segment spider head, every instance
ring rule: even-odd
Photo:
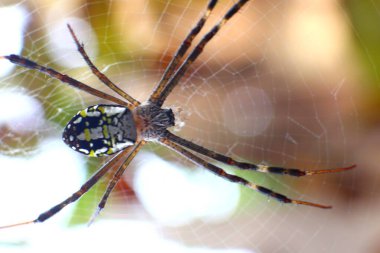
[[[135,123],[131,111],[126,107],[115,105],[94,105],[80,111],[69,121],[64,130],[62,138],[65,143],[73,149],[88,156],[102,156],[111,155],[118,152],[135,143],[137,138]]]
[[[170,109],[162,108],[153,103],[146,103],[137,107],[133,112],[136,126],[138,134],[143,139],[149,141],[154,141],[165,135],[166,129],[175,125],[175,118],[172,110]]]

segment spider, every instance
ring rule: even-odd
[[[238,176],[229,174],[205,158],[220,162],[238,169],[300,177],[319,174],[340,172],[352,169],[355,165],[339,168],[312,171],[293,168],[286,168],[241,162],[229,157],[211,150],[175,135],[168,128],[173,127],[175,123],[175,118],[171,109],[162,107],[164,102],[173,89],[177,86],[187,70],[202,52],[207,43],[216,35],[223,25],[239,11],[249,0],[238,0],[225,14],[217,24],[209,30],[183,61],[182,60],[193,41],[204,25],[218,1],[214,0],[209,0],[206,9],[177,50],[146,103],[141,103],[122,90],[100,71],[92,62],[85,51],[84,46],[78,39],[71,26],[66,24],[79,52],[93,73],[98,79],[122,98],[118,98],[100,91],[55,70],[41,65],[33,61],[18,55],[9,55],[0,57],[20,66],[40,72],[90,94],[113,103],[114,104],[97,104],[80,111],[69,121],[64,130],[62,137],[64,142],[74,150],[88,156],[97,157],[113,155],[111,159],[107,162],[75,192],[65,200],[39,215],[36,219],[28,221],[1,227],[6,228],[33,223],[39,223],[43,222],[59,212],[66,206],[76,201],[91,188],[108,172],[115,169],[113,176],[108,185],[93,217],[97,216],[104,207],[110,194],[132,160],[144,145],[148,142],[158,143],[174,151],[198,165],[203,167],[216,175],[233,183],[237,183],[266,195],[283,203],[298,204],[327,209],[331,206],[293,199],[264,187],[248,181]]]

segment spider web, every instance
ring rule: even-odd
[[[351,61],[349,22],[342,7],[332,1],[279,1],[265,0],[251,2],[232,18],[206,47],[200,58],[195,62],[165,103],[176,112],[178,122],[175,133],[207,148],[249,162],[287,167],[315,169],[342,167],[355,163],[352,150],[358,126],[357,109],[352,95],[356,64]],[[98,220],[88,229],[71,224],[83,224],[89,219],[106,185],[107,179],[76,203],[42,224],[1,232],[0,247],[45,249],[53,245],[63,251],[73,246],[99,249],[124,248],[138,252],[146,252],[152,247],[175,252],[363,252],[367,242],[364,236],[357,238],[345,225],[350,213],[355,211],[350,194],[357,183],[352,172],[303,178],[293,178],[237,171],[222,165],[224,169],[293,198],[333,205],[334,209],[326,211],[307,207],[282,205],[259,194],[225,182],[158,145],[149,143],[134,160]],[[113,94],[93,76],[76,50],[65,24],[69,22],[98,68],[136,99],[143,101],[147,99],[176,49],[203,11],[207,1],[164,1],[20,1],[0,6],[14,12],[0,26],[4,39],[14,45],[18,35],[24,44],[19,48],[6,49],[2,54],[21,54],[41,64],[52,67],[98,89]],[[105,102],[36,72],[4,65],[3,69],[10,68],[0,79],[3,110],[0,139],[2,180],[1,200],[3,204],[1,222],[5,224],[31,219],[61,201],[75,191],[104,160],[86,158],[64,146],[60,136],[65,125],[76,112],[90,105]],[[220,1],[205,26],[203,33],[210,29],[235,1]],[[46,242],[44,235],[52,228],[60,239]],[[16,29],[6,27],[18,14],[22,21]],[[365,218],[363,224],[355,223],[357,232],[365,229],[371,219]]]

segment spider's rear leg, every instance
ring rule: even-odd
[[[84,194],[94,186],[108,171],[112,170],[117,163],[128,153],[129,153],[134,146],[130,146],[125,149],[113,157],[106,163],[80,187],[80,189],[75,192],[70,196],[63,201],[56,205],[52,207],[48,210],[40,214],[36,219],[28,221],[4,226],[0,226],[0,229],[8,228],[30,224],[35,223],[41,223],[45,221],[53,216],[59,212],[65,207],[70,204],[76,201]]]
[[[205,168],[215,174],[231,182],[241,184],[249,188],[259,192],[266,195],[271,198],[275,199],[280,202],[287,204],[298,204],[310,206],[325,209],[331,208],[331,206],[314,203],[301,200],[297,200],[291,199],[286,196],[259,185],[250,182],[240,177],[235,175],[229,174],[222,169],[202,159],[185,149],[166,138],[161,138],[160,142],[195,163]]]
[[[21,56],[12,54],[10,55],[0,56],[0,59],[5,59],[16,65],[29,69],[39,71],[37,72],[43,73],[51,77],[69,85],[99,98],[107,100],[117,104],[122,105],[132,110],[134,107],[130,104],[120,99],[93,88],[67,75],[61,73],[51,68],[43,66],[33,61]]]
[[[129,102],[135,107],[137,107],[141,103],[138,101],[128,94],[121,89],[115,84],[105,75],[100,71],[98,69],[93,63],[90,59],[86,52],[82,43],[80,43],[77,37],[72,28],[68,23],[67,26],[72,37],[77,47],[78,52],[79,52],[91,70],[93,74],[97,76],[99,80],[111,89]]]
[[[105,206],[109,196],[114,188],[121,178],[124,172],[141,148],[145,143],[145,141],[141,141],[136,144],[135,144],[125,160],[122,163],[114,174],[113,177],[109,183],[105,192],[94,213],[90,219],[88,225],[91,225],[95,219],[100,213],[101,211]]]

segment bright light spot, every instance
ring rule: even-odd
[[[140,200],[151,215],[157,220],[165,225],[176,226],[184,225],[197,219],[201,219],[207,222],[213,222],[225,220],[229,218],[237,207],[240,195],[240,191],[238,185],[226,181],[200,168],[190,172],[183,168],[179,168],[167,162],[152,154],[144,153],[141,159],[144,161],[137,171],[134,181],[134,188]]]
[[[84,163],[82,157],[64,144],[61,139],[48,139],[41,143],[39,149],[35,155],[26,157],[13,157],[0,155],[0,201],[2,205],[0,219],[0,225],[6,225],[33,219],[37,218],[38,215],[67,198],[76,190],[81,186],[85,176]],[[38,226],[33,226],[20,227],[20,229],[8,229],[6,235],[12,238],[19,238],[22,232],[31,232],[35,229],[27,230],[31,227],[37,228]],[[50,220],[55,224],[61,221],[62,217],[67,218],[68,212],[62,211],[63,216],[59,214],[43,224],[48,224]],[[24,234],[25,237],[29,237],[33,234]],[[12,231],[18,232],[13,235]],[[4,238],[2,234],[0,237]]]
[[[228,130],[236,135],[243,136],[255,136],[260,134],[266,130],[274,117],[274,110],[271,102],[264,90],[252,87],[243,86],[235,89],[228,93],[224,105],[224,123]]]
[[[44,112],[42,106],[38,100],[33,97],[29,96],[23,92],[19,89],[2,89],[0,92],[0,108],[3,108],[0,115],[0,127],[4,125],[8,128],[13,132],[18,133],[26,133],[36,131],[42,127],[45,122],[44,117]]]
[[[84,228],[83,226],[79,226],[65,230],[50,227],[47,229],[41,229],[44,225],[39,226],[39,233],[35,233],[26,243],[22,244],[18,247],[13,246],[9,247],[0,245],[0,249],[9,252],[34,252],[50,252],[52,248],[56,253],[77,252],[119,252],[122,248],[122,252],[153,252],[176,253],[254,253],[254,251],[246,249],[230,248],[230,249],[223,247],[222,249],[206,247],[198,247],[190,246],[164,238],[161,232],[152,224],[146,222],[122,220],[112,221],[99,221],[89,228]]]
[[[85,62],[78,51],[73,39],[67,27],[67,24],[70,24],[76,35],[80,43],[84,43],[85,50],[91,60],[95,60],[97,53],[98,45],[96,35],[93,30],[90,24],[83,20],[78,18],[71,17],[71,18],[62,19],[56,22],[52,25],[48,27],[49,31],[47,31],[49,41],[48,45],[50,54],[52,59],[56,59],[57,63],[69,68],[77,67],[86,66]]]
[[[15,6],[1,7],[0,10],[0,33],[2,38],[0,44],[0,55],[16,54],[20,54],[23,44],[23,32],[27,23],[28,19],[27,10],[20,5],[13,5]],[[5,60],[0,60],[0,76],[8,74],[16,65],[12,64]]]
[[[340,65],[341,59],[346,56],[347,27],[345,16],[341,16],[341,9],[336,5],[329,1],[318,2],[319,7],[309,9],[308,6],[302,3],[298,5],[290,12],[290,18],[287,19],[285,30],[286,33],[283,39],[286,44],[287,56],[294,62],[301,66],[303,71],[307,70],[313,72],[318,68],[325,68],[330,69]]]

